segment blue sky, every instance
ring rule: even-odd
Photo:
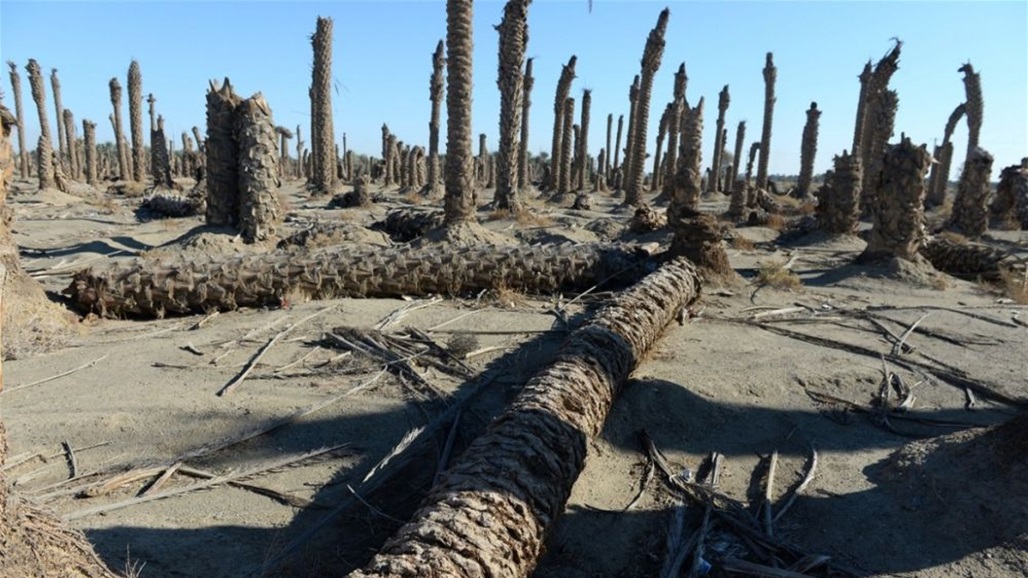
[[[747,143],[759,138],[762,115],[764,54],[773,51],[778,72],[770,168],[772,173],[798,173],[800,136],[811,100],[823,110],[816,172],[829,168],[832,156],[851,146],[860,71],[867,60],[883,56],[896,36],[905,42],[899,68],[891,85],[900,95],[897,129],[921,144],[940,140],[947,116],[965,97],[959,66],[969,60],[981,73],[985,104],[981,144],[996,156],[994,173],[1028,155],[1028,3],[1022,0],[962,2],[842,2],[593,0],[590,14],[588,0],[535,0],[529,10],[529,55],[536,57],[530,144],[532,152],[549,151],[554,93],[561,66],[573,53],[579,56],[572,96],[580,97],[582,88],[592,88],[591,152],[604,146],[607,113],[628,115],[628,87],[637,73],[646,36],[664,5],[671,9],[664,60],[653,87],[648,150],[652,152],[659,112],[671,97],[674,70],[685,61],[689,78],[687,97],[692,103],[705,96],[704,164],[711,158],[718,91],[728,83],[732,100],[726,116],[731,150],[738,121],[747,120]],[[350,149],[379,155],[382,122],[407,143],[428,144],[430,54],[445,35],[445,5],[441,0],[284,2],[278,1],[0,1],[0,59],[16,61],[22,74],[24,97],[31,106],[24,65],[35,57],[46,72],[58,68],[64,106],[97,123],[98,141],[112,140],[108,80],[117,75],[124,86],[130,60],[140,61],[145,93],[153,92],[170,136],[203,124],[208,81],[228,76],[243,97],[261,91],[270,103],[276,123],[309,132],[310,40],[318,15],[335,19],[333,108],[338,141],[346,131]],[[496,150],[498,121],[497,32],[503,5],[499,0],[475,2],[473,130],[488,135],[489,150]],[[33,107],[27,116],[28,142],[35,142],[38,125]],[[956,151],[964,151],[967,125],[960,123],[955,137]],[[6,66],[1,81],[7,106],[14,108]]]

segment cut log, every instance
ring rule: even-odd
[[[682,258],[670,261],[617,298],[590,322],[570,335],[553,363],[530,380],[509,409],[499,416],[440,479],[410,522],[403,526],[363,570],[349,574],[353,578],[377,576],[414,577],[527,576],[534,569],[548,527],[563,510],[574,483],[584,465],[588,439],[599,433],[613,401],[626,379],[666,327],[699,293],[699,278],[694,266]]]
[[[202,313],[248,306],[256,307],[280,304],[284,297],[296,302],[302,298],[323,299],[350,297],[393,297],[438,294],[450,295],[501,287],[541,295],[561,290],[579,290],[598,285],[626,286],[655,268],[656,261],[646,252],[628,244],[585,244],[572,246],[459,247],[450,245],[385,248],[372,247],[340,248],[301,254],[284,252],[240,257],[205,263],[178,261],[169,263],[142,259],[98,274],[88,270],[77,273],[65,292],[81,310],[109,316],[161,317],[167,314]]]

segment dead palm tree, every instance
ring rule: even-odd
[[[608,180],[610,184],[614,184],[614,173],[621,169],[620,165],[622,136],[624,125],[624,115],[619,115],[618,120],[615,143],[613,151],[613,162]]]
[[[598,171],[603,174],[606,179],[609,179],[611,162],[610,155],[612,140],[611,141],[612,134],[613,114],[608,112],[607,121],[606,136],[604,152],[606,153],[604,157],[604,162],[598,167]]]
[[[571,85],[575,77],[575,69],[577,61],[577,55],[572,55],[566,65],[564,65],[557,85],[554,103],[554,123],[551,153],[550,183],[545,187],[549,190],[556,190],[559,185],[562,167],[559,161],[562,157],[563,147],[563,141],[566,136],[570,139],[570,135],[564,135],[563,131],[564,123],[564,112],[563,107],[569,96]]]
[[[963,81],[965,86],[965,101],[968,129],[968,139],[967,152],[965,156],[966,162],[971,160],[972,156],[978,156],[979,138],[982,124],[983,108],[983,102],[982,91],[979,73],[975,72],[971,64],[967,63],[960,67],[958,71],[964,73]]]
[[[629,89],[629,100],[630,107],[625,141],[624,160],[622,168],[622,181],[618,189],[626,188],[632,165],[634,152],[634,141],[635,122],[639,92],[639,87],[640,79],[639,75],[635,75]]]
[[[439,145],[440,115],[445,88],[444,70],[445,66],[444,42],[440,40],[432,56],[433,70],[430,80],[430,92],[431,108],[429,128],[428,182],[424,191],[425,195],[435,197],[441,195],[442,189],[442,180],[440,176]]]
[[[334,154],[334,134],[331,99],[333,19],[318,16],[316,23],[316,30],[311,39],[314,56],[312,72],[311,100],[312,116],[312,160],[314,167],[311,183],[315,195],[324,195],[331,192],[336,176]]]
[[[206,95],[206,105],[207,136],[205,148],[206,184],[206,206],[205,219],[207,224],[221,226],[234,226],[238,224],[239,208],[238,184],[239,182],[238,149],[235,138],[234,116],[241,99],[235,94],[228,77],[220,87],[212,80]]]
[[[658,126],[658,132],[656,140],[656,146],[653,161],[652,176],[649,190],[653,192],[659,189],[660,183],[660,172],[663,150],[664,140],[668,136],[670,117],[675,112],[673,103],[669,103],[660,118]]]
[[[862,180],[862,170],[859,153],[851,155],[844,152],[834,158],[834,170],[829,173],[824,184],[818,191],[817,220],[820,229],[832,235],[850,235],[857,229],[860,213],[859,209],[860,191]]]
[[[472,26],[473,0],[447,0],[447,118],[448,116],[444,206],[445,224],[450,225],[474,220],[475,210],[475,193],[471,119],[473,31]]]
[[[280,165],[277,153],[275,128],[270,107],[261,94],[257,93],[239,104],[235,109],[233,118],[234,138],[238,148],[238,222],[241,235],[246,242],[262,241],[272,238],[282,217],[282,213],[277,193],[281,183],[279,176]]]
[[[136,182],[143,182],[145,178],[145,144],[143,139],[142,118],[142,81],[140,67],[136,60],[132,60],[128,72],[128,83],[130,122],[132,145],[132,179]]]
[[[582,97],[582,106],[580,126],[580,131],[578,137],[578,148],[577,146],[579,160],[577,180],[578,184],[578,190],[589,191],[589,182],[588,175],[589,171],[588,150],[588,133],[590,120],[591,98],[591,89],[584,89]]]
[[[666,199],[671,198],[675,184],[675,176],[678,170],[679,158],[679,139],[681,132],[681,119],[685,104],[685,93],[688,79],[686,72],[685,64],[681,63],[675,74],[674,80],[673,97],[671,105],[673,109],[668,119],[668,142],[661,198]]]
[[[797,183],[796,194],[798,198],[807,198],[812,180],[814,164],[817,148],[819,121],[822,111],[818,110],[816,102],[812,102],[810,108],[806,113],[807,120],[802,133],[801,152],[801,167]]]
[[[122,88],[117,78],[112,78],[109,83],[110,96],[113,108],[114,109],[112,122],[114,130],[118,157],[119,171],[119,179],[124,180],[129,180],[131,172],[127,163],[128,158],[128,154],[123,145],[124,141],[122,126],[123,126],[121,112]]]
[[[965,161],[963,171],[959,182],[951,216],[947,227],[971,239],[978,239],[988,228],[989,213],[987,203],[991,190],[990,179],[993,160],[992,155],[983,149],[977,147]]]
[[[531,104],[531,93],[534,85],[533,68],[533,58],[527,58],[523,80],[523,89],[521,127],[518,162],[518,184],[521,192],[528,192],[533,189],[530,177],[528,144],[529,136],[529,119]]]
[[[904,134],[899,144],[890,146],[885,154],[880,178],[879,193],[872,197],[873,227],[864,253],[858,258],[858,262],[869,262],[894,257],[908,261],[915,259],[924,241],[924,216],[923,203],[926,191],[925,176],[932,159],[924,146],[916,147]]]
[[[884,129],[877,124],[888,117],[888,111],[880,111],[883,95],[887,91],[890,79],[897,69],[902,46],[902,42],[897,40],[894,46],[882,59],[877,62],[867,82],[862,121],[860,146],[854,149],[859,150],[863,169],[862,204],[870,205],[870,199],[875,195],[876,185],[881,168],[881,162],[885,152],[884,148],[875,149],[876,135],[880,137]],[[868,212],[869,208],[865,207],[862,212]],[[882,142],[879,137],[877,142]],[[891,126],[889,132],[891,136]]]
[[[53,91],[56,116],[59,148],[59,157],[63,161],[67,156],[68,146],[66,133],[67,133],[64,121],[63,108],[61,94],[61,85],[58,77],[56,68],[52,68],[50,80]]]
[[[853,154],[859,157],[862,155],[860,148],[863,144],[863,137],[868,95],[870,88],[870,83],[873,73],[871,61],[869,60],[859,76],[860,85],[860,89],[856,114],[854,137],[852,147]]]
[[[494,205],[497,210],[520,211],[520,204],[518,199],[519,185],[519,169],[518,162],[520,133],[522,129],[522,119],[524,92],[524,80],[522,68],[528,36],[527,25],[527,11],[531,0],[507,0],[501,22],[496,28],[499,33],[498,77],[497,82],[500,93],[499,139],[496,162]]]
[[[746,121],[740,121],[737,127],[734,150],[733,152],[734,166],[732,173],[729,178],[734,192],[734,184],[742,167],[742,159],[743,149],[746,131]]]
[[[66,150],[71,179],[76,179],[80,178],[80,168],[78,165],[78,157],[76,148],[76,139],[74,117],[73,112],[69,109],[62,109],[63,122],[61,126],[65,129],[66,139]]]
[[[776,101],[775,94],[775,85],[777,70],[773,62],[773,53],[769,52],[766,55],[766,62],[763,72],[765,83],[764,111],[759,159],[758,164],[756,185],[757,189],[767,189],[768,168],[770,153],[770,143],[771,139],[774,107]]]
[[[279,137],[280,142],[279,151],[279,178],[284,180],[288,173],[289,160],[288,141],[294,137],[293,132],[284,126],[276,126],[275,130]]]
[[[558,166],[560,166],[559,177],[557,188],[557,192],[562,195],[570,192],[573,180],[572,175],[573,140],[572,138],[575,101],[572,97],[566,99],[562,108],[564,115],[562,130],[562,148]]]
[[[635,132],[632,136],[633,143],[632,162],[626,188],[625,203],[637,207],[642,201],[646,144],[650,101],[654,77],[660,66],[665,46],[665,35],[670,11],[666,8],[660,12],[656,26],[650,32],[643,54],[638,99],[636,105]]]
[[[37,147],[37,154],[39,185],[40,189],[45,189],[54,186],[54,175],[52,163],[52,140],[45,107],[46,94],[41,68],[36,60],[30,59],[26,67],[29,77],[31,93],[38,112],[41,132]]]
[[[83,123],[85,169],[84,173],[86,183],[90,185],[96,185],[98,181],[98,159],[95,138],[95,124],[87,119],[83,119]]]
[[[699,212],[699,204],[702,191],[702,137],[704,98],[701,97],[696,106],[685,110],[683,117],[683,124],[681,148],[681,163],[675,178],[675,185],[668,209],[668,223],[678,229],[689,219]]]
[[[945,202],[946,193],[953,154],[953,146],[951,142],[951,138],[960,119],[965,114],[966,108],[965,103],[961,103],[952,112],[945,125],[943,143],[935,150],[937,163],[933,164],[929,181],[929,188],[926,203],[928,207],[941,205]]]
[[[15,101],[18,143],[18,162],[21,178],[28,178],[29,174],[29,159],[27,150],[25,144],[25,125],[22,100],[21,83],[20,75],[18,74],[16,62],[11,61],[7,61],[9,68],[9,74]]]
[[[714,149],[712,161],[712,178],[709,180],[707,188],[708,192],[716,192],[720,190],[721,169],[723,162],[722,155],[722,151],[726,145],[723,138],[725,119],[725,115],[730,103],[729,85],[725,85],[719,94],[718,111],[718,116],[716,122],[716,127]]]

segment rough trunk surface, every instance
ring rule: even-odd
[[[685,92],[687,79],[685,66],[682,62],[676,72],[674,80],[673,91],[672,109],[669,113],[668,124],[668,137],[667,152],[665,156],[661,198],[670,199],[673,193],[680,158],[679,154],[681,146],[680,142],[682,116],[685,106]]]
[[[523,83],[521,127],[518,157],[518,183],[520,192],[529,192],[533,190],[529,168],[529,157],[528,144],[530,123],[531,93],[534,85],[533,68],[533,57],[526,60]]]
[[[238,162],[239,228],[245,242],[263,241],[275,236],[276,229],[282,218],[282,213],[277,194],[281,183],[279,176],[279,160],[277,155],[276,134],[271,109],[261,94],[257,93],[236,106],[234,114],[234,134],[238,149]]]
[[[440,170],[439,147],[440,115],[445,89],[445,67],[444,42],[440,40],[432,57],[433,67],[433,72],[430,78],[430,94],[431,108],[429,128],[428,175],[428,182],[423,194],[430,197],[439,197],[443,195],[443,188]]]
[[[709,180],[707,190],[712,193],[720,190],[719,185],[721,170],[723,164],[722,151],[726,145],[724,135],[725,114],[730,104],[730,99],[729,86],[725,85],[719,95],[718,110],[718,116],[716,120],[716,127],[714,149],[712,161],[712,178]]]
[[[1021,165],[1014,165],[1007,167],[1002,170],[995,197],[990,206],[990,212],[1001,223],[1011,223],[1024,230],[1028,230],[1028,159],[1024,159]]]
[[[926,204],[930,206],[941,206],[945,201],[953,152],[953,146],[950,140],[957,124],[964,115],[966,110],[966,105],[962,102],[952,112],[945,125],[943,142],[936,157],[937,163],[933,165],[929,182],[929,189]]]
[[[31,93],[37,109],[40,125],[40,136],[37,142],[37,168],[40,190],[55,186],[51,154],[52,148],[52,141],[46,109],[46,99],[45,86],[40,66],[35,59],[30,59],[26,67],[29,77]]]
[[[66,149],[65,148],[68,161],[68,166],[71,178],[76,179],[80,178],[80,169],[78,165],[78,157],[76,144],[75,125],[73,112],[69,109],[62,109],[63,124],[62,127],[65,133]]]
[[[63,159],[68,158],[68,141],[65,126],[64,110],[61,95],[61,86],[59,78],[57,74],[57,68],[51,69],[51,85],[53,90],[54,102],[56,117],[56,125],[58,134],[59,152],[59,158]]]
[[[767,189],[768,174],[774,107],[776,101],[775,94],[775,83],[777,75],[777,69],[774,65],[772,52],[767,52],[766,57],[766,62],[763,72],[765,84],[764,114],[763,118],[761,142],[756,181],[756,189]]]
[[[669,129],[670,117],[675,112],[673,103],[669,103],[665,108],[658,124],[658,131],[652,168],[652,176],[649,190],[653,192],[657,191],[660,185],[661,177],[661,166],[665,138],[668,136]]]
[[[112,123],[115,134],[115,138],[118,157],[119,177],[120,180],[128,180],[131,175],[131,171],[128,165],[128,153],[125,149],[124,144],[123,126],[121,112],[123,90],[116,76],[109,81],[109,85],[110,97],[113,109],[113,114]]]
[[[83,119],[83,123],[85,167],[85,179],[87,184],[94,185],[98,184],[98,172],[97,153],[95,137],[95,124],[87,119]]]
[[[990,181],[993,158],[985,149],[976,148],[971,153],[965,163],[959,184],[950,219],[946,227],[973,239],[977,239],[987,230],[989,217],[988,198],[991,191]]]
[[[132,147],[131,151],[132,173],[132,180],[141,183],[145,181],[145,144],[143,139],[142,114],[142,82],[140,66],[137,61],[133,60],[130,65],[128,72],[128,83],[130,124]]]
[[[960,67],[958,71],[964,73],[965,97],[968,131],[968,140],[966,158],[966,162],[970,162],[972,156],[977,156],[977,152],[984,108],[980,76],[973,68],[969,62]]]
[[[889,139],[893,136],[895,120],[898,107],[898,94],[893,90],[885,90],[878,95],[875,106],[869,114],[868,120],[871,124],[872,133],[869,153],[866,157],[867,163],[865,170],[861,205],[868,210],[875,205],[874,199],[879,192],[879,186],[880,180],[878,176],[883,170],[884,158],[889,147]]]
[[[501,415],[440,478],[410,522],[403,526],[364,569],[350,574],[352,578],[379,576],[406,577],[522,577],[530,575],[542,550],[545,533],[564,508],[574,482],[584,466],[588,439],[598,434],[613,402],[628,376],[678,313],[699,295],[699,281],[693,266],[682,258],[671,261],[614,300],[588,324],[575,331],[564,344],[555,361],[531,379],[508,410]]]
[[[554,123],[551,152],[551,160],[550,181],[546,186],[547,190],[554,191],[558,188],[562,168],[559,162],[563,153],[564,125],[564,104],[569,97],[571,85],[575,77],[575,70],[578,56],[572,55],[567,64],[563,66],[557,85],[554,104]]]
[[[659,15],[657,23],[650,33],[643,54],[638,99],[636,104],[635,133],[633,137],[633,154],[626,190],[625,202],[630,205],[638,205],[642,200],[646,151],[646,143],[649,118],[649,109],[654,78],[660,66],[665,46],[665,35],[670,12],[666,7]]]
[[[235,226],[238,222],[239,208],[238,186],[239,180],[239,170],[237,154],[238,147],[235,139],[234,122],[235,110],[241,100],[234,92],[227,77],[221,87],[212,81],[206,97],[207,101],[206,117],[207,121],[206,160],[207,197],[206,224]]]
[[[612,154],[613,154],[613,163],[608,178],[613,183],[615,180],[615,173],[621,171],[620,162],[622,137],[624,121],[624,115],[619,115],[618,119],[615,144]],[[620,185],[616,185],[615,188],[620,188]]]
[[[876,192],[882,157],[885,153],[889,136],[885,138],[884,145],[880,136],[885,129],[879,125],[889,114],[880,110],[884,93],[888,90],[888,83],[897,69],[902,46],[898,40],[892,50],[876,64],[867,81],[859,148],[855,146],[854,155],[859,150],[863,171],[862,196],[862,211],[866,213],[873,204],[872,199]],[[889,135],[893,128],[889,126]],[[876,138],[879,145],[876,150]]]
[[[472,146],[472,74],[473,32],[472,28],[473,0],[447,0],[447,134],[444,212],[447,225],[474,220],[476,206]]]
[[[675,178],[676,182],[668,210],[668,221],[675,228],[681,227],[684,220],[692,217],[699,209],[700,197],[702,193],[702,134],[704,101],[702,97],[695,107],[685,110],[683,123],[681,164]]]
[[[175,187],[173,182],[171,172],[171,161],[163,126],[163,117],[159,117],[156,129],[151,131],[151,169],[152,177],[156,186],[170,189]]]
[[[873,73],[871,61],[869,59],[859,76],[860,86],[855,122],[854,138],[851,149],[854,155],[861,157],[860,149],[863,143],[863,139],[866,107],[871,78]]]
[[[531,0],[508,0],[504,8],[504,15],[497,29],[499,33],[498,77],[497,82],[500,94],[499,140],[496,160],[494,204],[496,209],[517,211],[521,208],[518,200],[519,184],[519,159],[524,92],[524,78],[522,69],[528,37],[527,24],[527,11]]]
[[[827,175],[826,182],[818,191],[817,219],[819,229],[833,235],[844,235],[853,233],[858,225],[860,190],[862,179],[862,171],[859,154],[850,155],[844,152],[834,158],[834,170]]]
[[[562,130],[562,148],[557,166],[560,166],[557,187],[558,194],[566,194],[570,192],[573,175],[571,173],[573,150],[573,140],[572,136],[575,104],[575,100],[570,97],[566,99],[562,109],[564,116]]]
[[[18,143],[18,161],[16,164],[19,168],[20,174],[22,178],[29,178],[29,158],[26,146],[24,113],[21,86],[21,78],[17,71],[17,66],[15,62],[11,61],[7,61],[9,68],[9,75],[15,102]]]
[[[577,190],[587,191],[590,189],[589,184],[589,175],[588,136],[591,108],[591,95],[592,91],[589,89],[583,89],[582,100],[582,106],[580,126],[580,132],[577,138],[578,142],[577,152],[579,160],[577,180],[578,184]]]
[[[314,170],[311,180],[314,194],[319,195],[330,194],[336,177],[334,154],[334,131],[331,100],[332,84],[332,60],[333,22],[331,18],[318,17],[315,32],[311,38],[313,53],[312,85],[311,89],[312,109],[312,159]]]
[[[80,271],[65,291],[81,309],[115,317],[130,316],[150,317],[278,304],[284,296],[297,293],[316,299],[348,297],[396,297],[404,295],[454,294],[500,287],[542,294],[558,290],[583,289],[608,279],[615,284],[638,278],[639,272],[652,265],[652,259],[628,245],[586,244],[572,246],[506,247],[482,246],[469,247],[447,246],[336,249],[310,254],[280,253],[248,256],[207,263],[139,261],[98,273]]]
[[[608,112],[607,121],[605,147],[604,149],[607,153],[605,157],[604,163],[601,163],[597,170],[606,178],[610,179],[610,166],[611,162],[610,155],[612,140],[613,118],[613,114]]]
[[[639,95],[640,78],[638,74],[634,78],[629,90],[629,102],[630,100],[629,114],[625,139],[624,161],[621,170],[622,176],[618,189],[627,188],[627,182],[632,171],[632,165],[634,152],[634,142],[635,120]]]
[[[796,189],[797,197],[803,199],[809,197],[817,148],[817,143],[819,127],[819,121],[822,111],[818,110],[816,102],[812,102],[810,108],[806,112],[807,119],[802,133],[801,152],[801,166]]]
[[[926,192],[925,176],[931,161],[930,155],[924,146],[915,146],[905,135],[899,144],[891,146],[884,157],[879,194],[875,196],[873,207],[873,226],[868,244],[860,260],[871,261],[886,257],[896,257],[906,260],[914,260],[925,238],[924,212],[923,203]]]

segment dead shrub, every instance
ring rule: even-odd
[[[802,281],[794,272],[785,267],[786,262],[780,261],[774,261],[761,265],[758,271],[757,279],[761,284],[784,290],[793,290],[802,287]]]

